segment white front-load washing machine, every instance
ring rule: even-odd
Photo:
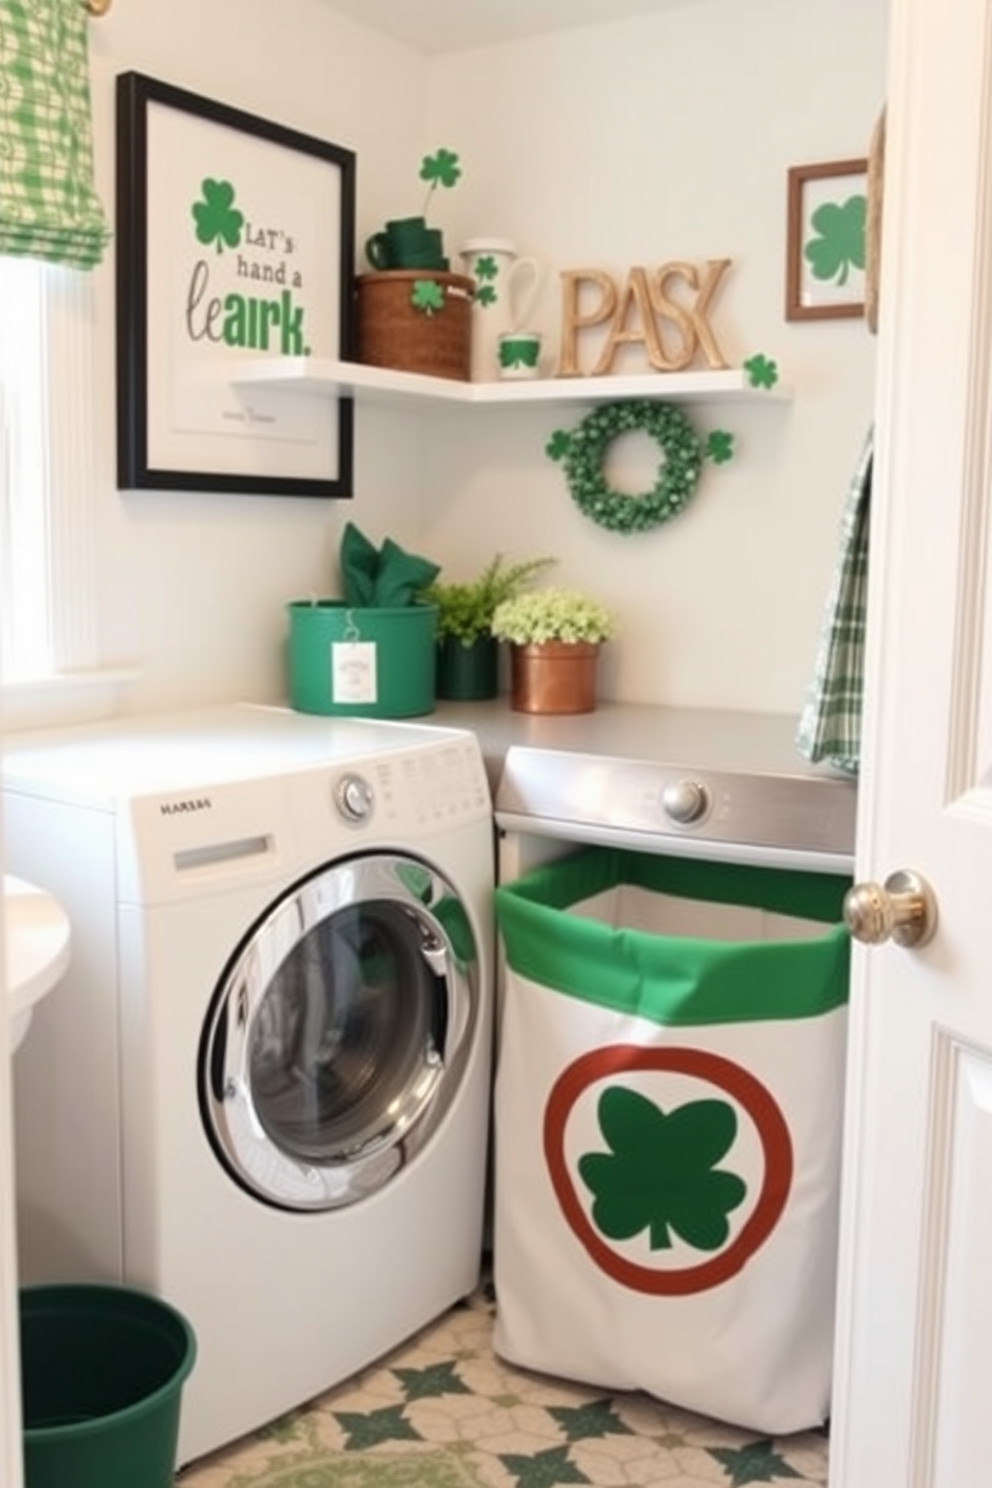
[[[15,1067],[19,1247],[22,1281],[108,1279],[153,1290],[183,1311],[198,1336],[198,1360],[183,1393],[178,1462],[184,1464],[295,1406],[370,1363],[473,1289],[479,1275],[491,1078],[493,833],[489,793],[479,745],[471,732],[415,724],[322,718],[247,705],[70,729],[7,743],[3,759],[5,867],[53,892],[71,917],[73,954],[66,978],[40,1008]]]

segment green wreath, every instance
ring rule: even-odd
[[[650,398],[602,405],[586,416],[572,432],[556,430],[547,446],[547,452],[554,460],[562,460],[572,498],[583,513],[606,529],[625,534],[643,531],[659,525],[682,510],[696,491],[704,457],[721,464],[733,457],[734,436],[723,429],[712,430],[703,442],[683,413],[674,406]],[[602,473],[606,448],[622,433],[637,430],[647,433],[657,441],[664,455],[654,487],[641,494],[612,490]],[[743,363],[751,387],[773,389],[779,375],[776,363],[759,352]]]
[[[547,449],[552,458],[563,460],[566,478],[572,498],[584,514],[607,529],[625,534],[647,530],[668,520],[683,509],[697,488],[705,451],[699,436],[683,413],[671,404],[645,399],[599,406],[586,416],[572,432],[556,431]],[[607,448],[619,435],[632,431],[643,431],[659,443],[664,456],[653,488],[640,494],[613,490],[604,478],[603,463]]]

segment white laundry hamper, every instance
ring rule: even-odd
[[[524,1367],[613,1389],[641,1389],[672,1404],[747,1428],[778,1435],[822,1424],[829,1414],[849,947],[841,916],[847,877],[591,848],[500,886],[495,897],[506,969],[495,1096],[494,1343],[498,1354]]]

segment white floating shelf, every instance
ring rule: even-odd
[[[224,373],[232,385],[307,393],[316,396],[334,394],[379,404],[402,405],[413,401],[478,405],[568,405],[646,398],[684,402],[790,400],[793,392],[779,382],[771,389],[753,387],[743,369],[698,372],[625,374],[592,377],[546,378],[477,383],[333,360],[298,357],[274,357],[245,361]]]

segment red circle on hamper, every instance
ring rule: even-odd
[[[635,1045],[614,1045],[594,1050],[575,1060],[557,1079],[547,1102],[544,1125],[544,1150],[553,1187],[566,1221],[594,1262],[612,1279],[633,1290],[656,1295],[688,1295],[714,1287],[737,1275],[773,1231],[786,1204],[793,1176],[793,1151],[787,1124],[774,1097],[753,1075],[731,1060],[703,1050],[680,1047],[652,1048]],[[597,1081],[634,1071],[662,1071],[696,1077],[716,1086],[743,1106],[754,1125],[763,1151],[764,1177],[756,1205],[734,1240],[717,1255],[704,1262],[676,1269],[654,1268],[638,1264],[617,1253],[596,1231],[580,1200],[566,1162],[564,1144],[565,1129],[573,1107],[584,1092]]]

